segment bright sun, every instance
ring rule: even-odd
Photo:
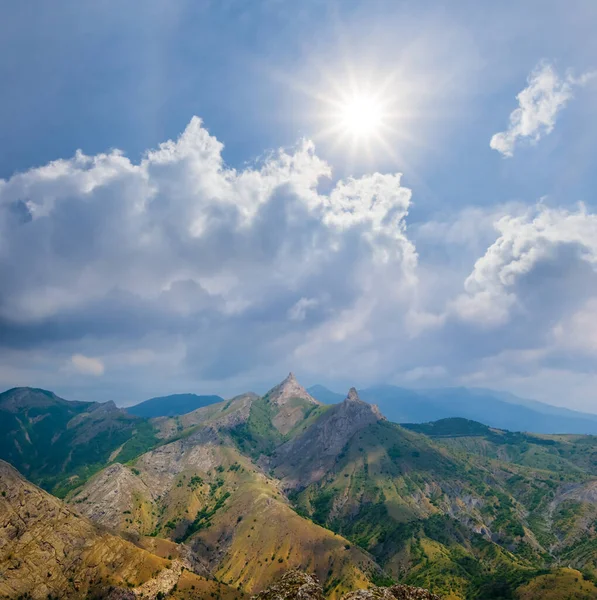
[[[382,104],[374,95],[361,94],[357,94],[344,100],[339,107],[339,128],[345,132],[359,138],[375,136],[379,135],[384,123],[384,109]]]

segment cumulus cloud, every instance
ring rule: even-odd
[[[505,215],[494,224],[500,236],[476,263],[472,272],[465,281],[465,292],[454,302],[453,307],[462,319],[476,322],[488,326],[497,326],[507,322],[513,309],[520,304],[520,283],[541,265],[562,261],[562,269],[555,274],[561,282],[564,275],[571,272],[571,261],[585,263],[593,270],[597,267],[597,215],[590,213],[582,206],[576,211],[549,208],[541,204],[517,216]]]
[[[582,86],[594,77],[595,73],[587,73],[578,78],[571,75],[561,78],[556,72],[553,66],[545,62],[539,64],[529,76],[528,85],[516,97],[520,106],[510,114],[508,130],[494,134],[490,141],[490,147],[496,150],[506,157],[512,157],[516,146],[524,138],[533,144],[553,131],[558,113],[562,110],[573,96],[573,87]]]
[[[496,207],[463,209],[443,221],[419,222],[416,227],[406,228],[412,192],[403,186],[400,174],[371,174],[319,186],[332,172],[309,141],[272,153],[255,165],[235,170],[222,161],[222,145],[194,117],[180,137],[146,153],[137,164],[118,152],[59,160],[0,181],[0,348],[3,358],[0,379],[5,385],[34,385],[62,390],[65,379],[72,381],[70,397],[89,398],[90,387],[76,373],[103,377],[94,380],[95,398],[132,402],[122,389],[134,390],[136,400],[174,391],[238,392],[292,368],[310,382],[423,384],[427,381],[484,385],[506,381],[508,372],[527,382],[533,371],[562,369],[567,355],[583,356],[568,368],[572,371],[594,357],[595,333],[590,324],[597,295],[597,216],[581,206],[576,210],[509,204]]]
[[[207,132],[198,118],[193,118],[178,140],[163,143],[136,164],[117,151],[88,157],[82,153],[0,180],[0,345],[7,348],[59,347],[69,355],[79,351],[81,339],[104,355],[133,353],[140,346],[153,352],[166,345],[184,346],[186,368],[197,378],[222,379],[291,353],[302,336],[354,306],[375,289],[375,279],[381,277],[401,287],[416,279],[416,251],[406,234],[404,221],[411,202],[411,191],[401,185],[400,174],[375,174],[337,182],[328,194],[318,192],[318,181],[331,175],[330,167],[316,155],[313,144],[305,140],[292,150],[274,152],[257,165],[237,171],[222,161],[222,144]],[[79,367],[99,370],[98,364],[80,356],[72,361]]]
[[[70,363],[75,369],[77,371],[83,374],[96,376],[100,376],[104,374],[105,368],[103,363],[99,358],[88,357],[81,354],[76,354],[71,357]]]

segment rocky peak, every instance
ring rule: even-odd
[[[278,582],[256,595],[252,596],[252,600],[324,600],[323,588],[315,576],[304,573],[294,568],[282,576]],[[442,600],[438,596],[425,589],[402,585],[395,585],[391,587],[372,587],[368,589],[362,589],[350,592],[342,596],[341,600]]]
[[[320,404],[317,400],[310,395],[302,385],[301,386],[292,372],[282,382],[270,390],[266,395],[272,404],[278,406],[284,406],[291,398],[299,398],[313,404]]]
[[[252,596],[252,600],[324,600],[323,590],[321,585],[315,576],[304,573],[296,569],[294,569],[285,573],[279,581],[265,590],[256,595]]]
[[[377,420],[384,420],[385,418],[381,413],[377,405],[370,404],[360,399],[356,388],[351,387],[346,398],[342,404],[344,405],[346,409],[351,411],[358,410],[359,413],[372,414],[375,416]]]
[[[349,391],[347,396],[346,401],[353,402],[361,402],[361,400],[356,389],[357,388],[351,387]]]

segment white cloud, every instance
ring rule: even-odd
[[[536,143],[542,137],[553,131],[558,113],[562,110],[573,96],[573,87],[584,85],[593,77],[595,73],[587,73],[578,78],[569,75],[562,79],[558,75],[551,64],[541,62],[530,75],[528,79],[528,86],[521,91],[517,96],[519,107],[510,114],[508,130],[494,134],[490,141],[490,147],[496,150],[506,157],[512,157],[517,143],[522,139],[527,139],[532,143]]]
[[[88,357],[81,354],[74,354],[71,358],[71,365],[79,372],[83,374],[96,376],[100,376],[104,374],[105,368],[103,363],[99,358]]]
[[[101,347],[101,356],[121,356],[142,347],[155,352],[163,344],[183,343],[187,363],[199,377],[220,379],[292,353],[299,336],[336,319],[375,292],[378,279],[407,287],[416,279],[417,255],[404,226],[412,192],[401,185],[400,174],[373,174],[337,182],[326,194],[318,192],[318,180],[331,176],[331,168],[316,155],[313,143],[304,140],[294,150],[273,152],[257,166],[236,170],[223,164],[221,143],[205,130],[199,118],[193,118],[178,140],[165,142],[135,165],[119,151],[89,157],[79,152],[71,159],[56,161],[0,181],[0,331],[4,346],[45,343],[79,351],[76,341],[84,338],[91,348]],[[315,304],[325,298],[325,311]]]
[[[309,309],[317,307],[320,303],[318,299],[314,298],[305,298],[303,297],[295,304],[289,309],[288,314],[288,319],[295,321],[304,321],[304,320]]]
[[[597,298],[590,298],[579,310],[570,315],[566,315],[553,329],[553,336],[555,344],[568,350],[579,351],[590,355],[597,356]]]
[[[293,369],[312,381],[324,378],[363,385],[383,381],[465,381],[466,376],[484,381],[493,357],[538,356],[529,372],[571,346],[591,315],[577,314],[593,291],[568,291],[567,275],[580,265],[590,273],[597,264],[597,216],[582,207],[575,211],[510,204],[485,209],[471,208],[450,215],[447,221],[421,223],[412,231],[405,228],[412,192],[403,186],[399,174],[372,174],[328,184],[324,194],[317,183],[330,175],[330,167],[318,157],[312,143],[305,141],[292,150],[274,152],[256,166],[235,170],[223,164],[221,144],[194,118],[178,140],[167,142],[135,164],[118,152],[89,157],[82,154],[0,180],[0,344],[4,363],[0,380],[7,385],[30,383],[61,390],[62,366],[89,375],[104,375],[91,392],[131,403],[125,389],[138,399],[168,392],[175,381],[176,391],[236,392],[271,381],[273,373]],[[82,378],[65,378],[80,386],[65,395],[82,399],[89,392]],[[554,282],[546,293],[537,281]],[[419,258],[412,236],[423,250]],[[501,381],[506,382],[505,368],[500,368]],[[567,293],[575,302],[563,302]]]
[[[453,304],[453,308],[462,319],[488,326],[494,326],[506,323],[513,308],[518,304],[517,284],[544,261],[556,258],[558,248],[569,247],[575,258],[597,268],[597,215],[588,213],[582,205],[576,213],[561,209],[552,209],[540,204],[520,216],[504,216],[494,224],[500,236],[476,263],[472,272],[465,281],[465,292]]]

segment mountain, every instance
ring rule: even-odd
[[[136,597],[155,598],[168,592],[170,598],[182,598],[185,590],[195,589],[206,595],[218,592],[222,598],[234,598],[237,592],[192,572],[193,565],[178,553],[174,545],[168,550],[173,554],[168,558],[159,556],[99,528],[54,497],[26,481],[16,470],[4,461],[0,461],[0,597],[41,599],[54,598],[82,599],[87,598],[127,599]]]
[[[283,444],[276,450],[273,461],[274,471],[285,487],[290,489],[304,486],[319,480],[332,468],[347,442],[359,431],[384,418],[376,407],[361,401],[355,389],[352,387],[344,401],[331,407],[309,427],[300,432],[297,436]]]
[[[294,439],[310,429],[325,411],[298,383],[292,374],[262,397],[247,394],[194,411],[176,421],[182,429],[172,430],[167,418],[161,422],[161,432],[175,432],[174,439],[144,454],[129,465],[114,464],[100,472],[68,498],[71,505],[97,523],[128,535],[143,536],[150,535],[184,544],[196,555],[204,557],[211,572],[220,580],[251,593],[258,591],[290,568],[309,568],[324,582],[327,595],[336,597],[352,588],[366,587],[381,569],[369,555],[343,538],[296,513],[268,464],[272,449]]]
[[[577,434],[552,435],[515,432],[459,416],[426,423],[396,424],[352,388],[341,402],[323,405],[291,375],[263,396],[247,393],[184,414],[147,420],[127,415],[127,419],[150,426],[153,438],[149,446],[138,443],[130,453],[117,447],[104,462],[87,465],[90,476],[74,478],[68,469],[56,469],[56,489],[66,489],[67,510],[89,526],[156,556],[183,561],[189,571],[209,582],[211,576],[238,595],[267,593],[287,571],[314,574],[321,583],[321,594],[332,599],[395,598],[396,584],[421,588],[450,600],[538,599],[552,597],[589,598],[597,578],[597,437]],[[58,440],[66,425],[78,429],[80,415],[93,414],[98,407],[68,403],[47,392],[33,397],[13,395],[4,408],[34,432],[36,409],[63,416],[55,422],[45,416],[38,422],[56,423]],[[44,578],[40,559],[36,571],[19,574],[34,587]],[[0,527],[0,549],[12,545],[13,534]],[[16,546],[12,555],[22,562],[26,547]],[[164,577],[171,585],[179,572],[170,568]],[[166,597],[176,597],[182,586],[178,583]],[[24,519],[23,537],[34,524]],[[137,433],[126,444],[144,441]],[[96,578],[93,573],[86,581],[87,589]],[[47,534],[33,530],[34,540]],[[142,583],[130,580],[134,590]]]
[[[306,389],[310,394],[320,402],[324,404],[335,404],[344,401],[344,395],[339,393],[334,392],[322,385],[317,384]]]
[[[127,413],[134,415],[147,418],[167,416],[175,416],[182,415],[203,407],[224,401],[222,397],[215,395],[199,395],[189,393],[185,394],[176,394],[153,398],[132,406],[124,408]]]
[[[118,408],[111,402],[103,404],[65,400],[48,391],[34,388],[14,388],[0,394],[0,458],[12,464],[29,479],[49,490],[64,494],[70,486],[84,480],[90,475],[118,456],[120,460],[128,460],[157,442],[153,426],[145,420],[137,418]]]
[[[422,423],[446,418],[459,417],[483,422],[490,426],[515,431],[527,431],[537,433],[597,434],[597,415],[579,412],[517,397],[511,394],[476,388],[442,388],[423,390],[414,390],[388,385],[377,385],[358,391],[361,398],[366,401],[379,406],[384,415],[391,421],[401,423]],[[312,394],[321,401],[327,403],[336,403],[342,396],[322,386],[317,385],[310,388]]]

